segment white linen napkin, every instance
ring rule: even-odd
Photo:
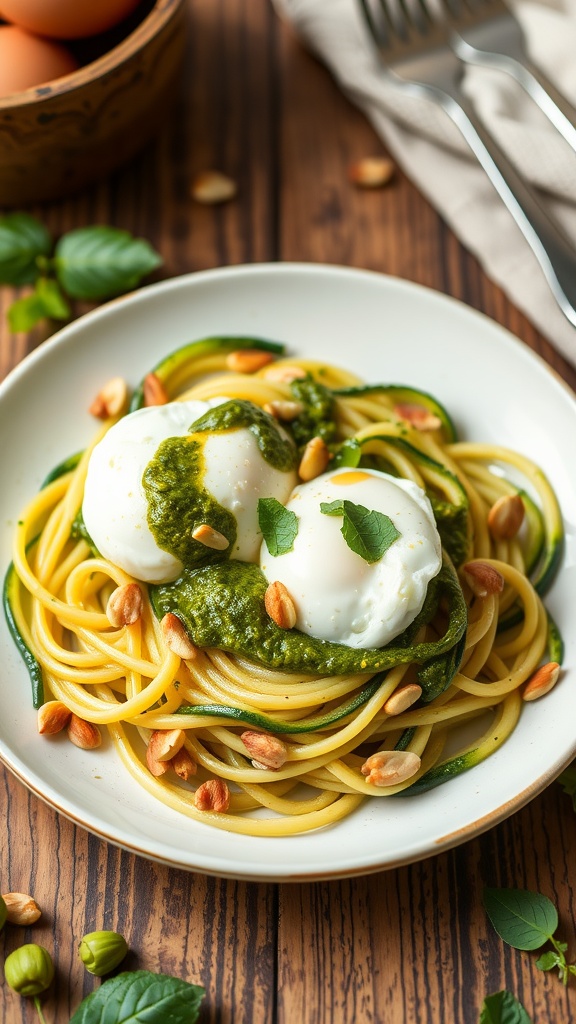
[[[576,366],[576,330],[559,310],[537,261],[516,224],[449,117],[430,102],[400,95],[384,79],[356,0],[272,0],[279,14],[291,22],[305,44],[324,61],[348,97],[364,111],[394,158],[450,226],[459,239],[478,258],[485,271],[565,357]],[[510,75],[487,68],[465,66],[464,87],[493,134],[528,179],[542,191],[541,195],[576,247],[576,155]],[[519,0],[514,10],[523,27],[531,58],[576,107],[576,0]]]

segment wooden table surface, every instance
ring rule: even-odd
[[[560,932],[576,959],[576,817],[570,800],[556,783],[502,824],[458,848],[414,865],[353,880],[284,885],[235,882],[172,869],[120,850],[69,822],[34,796],[6,770],[0,768],[0,889],[33,893],[45,913],[33,929],[5,929],[0,941],[6,953],[23,941],[38,941],[54,952],[58,975],[43,1008],[48,1022],[63,1024],[96,983],[77,959],[76,946],[84,932],[108,927],[124,932],[132,949],[125,966],[162,971],[206,986],[200,1020],[209,1024],[477,1024],[484,995],[506,988],[515,992],[536,1024],[565,1024],[576,1019],[576,984],[566,990],[557,978],[535,969],[536,954],[515,952],[498,939],[487,921],[480,899],[484,885],[536,889],[551,897],[560,911]],[[140,157],[107,180],[69,199],[29,208],[57,235],[72,227],[107,222],[149,239],[165,258],[159,278],[211,267],[255,261],[317,261],[372,269],[411,280],[459,298],[503,324],[543,356],[573,388],[576,374],[487,277],[400,171],[385,190],[361,191],[347,183],[348,163],[383,150],[372,130],[264,0],[190,0],[188,56],[175,107],[158,138]],[[227,171],[239,184],[238,199],[224,206],[206,208],[192,202],[189,189],[194,174],[211,166]],[[27,353],[43,341],[46,331],[10,336],[4,315],[14,293],[0,288],[0,371],[3,376]],[[0,1024],[21,1024],[37,1019],[32,1005],[1,985]]]

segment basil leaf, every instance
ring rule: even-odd
[[[83,1001],[72,1016],[69,1024],[148,1024],[194,1024],[198,1019],[199,1006],[204,994],[203,988],[170,976],[146,971],[136,971],[122,973],[106,981]]]
[[[0,219],[0,282],[15,285],[34,283],[40,272],[37,262],[38,257],[49,255],[52,245],[52,239],[46,228],[32,216],[24,213],[12,213]]]
[[[386,515],[376,510],[371,510],[347,500],[339,499],[329,503],[321,502],[320,507],[322,512],[327,515],[343,515],[342,534],[350,549],[371,564],[379,560],[400,535],[390,518]]]
[[[529,950],[538,949],[551,938],[558,926],[558,915],[553,903],[542,894],[525,890],[485,888],[483,896],[484,907],[495,930],[503,940],[516,949]]]
[[[260,528],[269,551],[272,556],[278,556],[293,550],[293,544],[298,532],[298,518],[294,512],[288,509],[276,499],[272,497],[258,499],[258,519]]]
[[[8,310],[8,320],[10,328],[15,333],[28,331],[40,321],[46,318],[58,320],[67,320],[71,315],[71,310],[56,281],[44,278],[39,278],[34,291],[29,295],[15,301]]]
[[[510,991],[505,990],[486,997],[483,1004],[479,1024],[532,1024],[531,1019],[523,1006]]]
[[[9,308],[7,314],[8,323],[12,333],[26,332],[32,329],[35,325],[46,317],[46,315],[43,303],[37,292],[33,293],[21,299],[15,301]]]
[[[71,309],[57,282],[52,279],[43,277],[38,280],[36,287],[36,293],[40,299],[44,307],[46,316],[52,319],[59,320],[65,320],[71,317]]]
[[[56,246],[54,263],[58,281],[66,293],[74,298],[90,300],[104,299],[134,288],[143,276],[149,273],[161,264],[162,260],[158,253],[144,239],[135,239],[129,232],[106,226],[92,226],[71,231],[61,237]]]
[[[551,950],[543,953],[536,961],[537,968],[543,971],[548,971],[558,967],[563,967],[563,959],[560,954],[553,950]]]

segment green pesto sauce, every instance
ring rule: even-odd
[[[147,519],[149,527],[159,547],[177,557],[186,568],[193,568],[227,559],[234,547],[237,536],[236,517],[218,502],[204,486],[205,467],[204,444],[208,434],[246,428],[254,435],[263,458],[276,469],[287,472],[295,466],[296,454],[292,441],[282,438],[272,418],[252,403],[240,400],[230,400],[210,410],[192,424],[188,435],[171,437],[162,442],[144,472],[142,480],[147,500]],[[194,539],[192,533],[201,524],[207,524],[227,538],[229,545],[224,551],[214,550]]]
[[[388,645],[380,649],[358,649],[308,636],[295,629],[280,629],[268,616],[263,601],[268,582],[257,565],[230,560],[195,570],[185,570],[177,581],[150,587],[151,599],[158,618],[171,611],[180,618],[193,641],[200,647],[217,647],[257,661],[271,668],[330,675],[352,672],[385,670],[395,665],[410,662],[432,665],[430,684],[436,693],[447,687],[456,668],[457,659],[443,657],[458,647],[467,625],[467,610],[455,572],[447,562],[430,586],[424,609],[408,629]],[[422,623],[431,619],[441,600],[447,604],[448,624],[445,635],[435,642],[413,644],[412,640]]]
[[[291,432],[297,445],[301,447],[314,437],[319,436],[328,444],[334,442],[336,436],[335,405],[333,394],[326,386],[314,380],[310,375],[305,378],[295,380],[289,385],[294,400],[302,404],[302,411],[290,424]]]
[[[234,515],[217,502],[203,485],[204,468],[203,443],[192,435],[168,438],[160,444],[153,459],[147,465],[142,480],[148,504],[147,518],[149,527],[158,545],[178,558],[185,566],[194,567],[228,557],[236,540],[236,520]],[[228,539],[229,547],[223,551],[213,550],[192,537],[193,531],[202,524],[208,524]]]
[[[211,409],[193,423],[190,429],[194,434],[223,432],[246,427],[253,435],[263,458],[273,467],[279,471],[288,472],[296,467],[297,453],[292,442],[281,435],[273,418],[257,406],[248,401],[236,399],[225,402]]]

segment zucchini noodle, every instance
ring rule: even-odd
[[[506,741],[521,714],[523,687],[546,658],[561,661],[561,640],[541,601],[558,568],[562,547],[562,522],[557,500],[543,472],[525,456],[502,447],[459,440],[449,415],[434,397],[406,386],[365,384],[349,372],[313,360],[282,358],[281,346],[252,339],[216,338],[189,344],[160,362],[153,371],[169,400],[207,400],[223,395],[265,408],[303,400],[297,384],[310,381],[330,407],[331,432],[327,442],[334,465],[367,467],[413,481],[429,495],[441,538],[453,594],[465,610],[464,626],[438,656],[411,658],[410,652],[434,650],[451,628],[450,596],[440,595],[430,617],[416,623],[413,633],[381,650],[397,652],[379,670],[316,674],[270,667],[241,652],[201,646],[194,657],[183,659],[167,643],[151,588],[96,553],[79,520],[91,449],[120,417],[106,418],[86,451],[58,467],[20,515],[4,591],[10,629],[33,679],[35,707],[48,700],[61,701],[72,714],[102,729],[105,743],[113,743],[124,767],[142,787],[173,810],[205,824],[248,835],[286,836],[328,826],[351,814],[364,800],[419,794],[476,765]],[[156,731],[176,731],[194,773],[180,779],[167,759],[164,774],[152,774],[146,755],[149,739]],[[118,587],[138,583],[144,606],[136,621],[115,627],[107,615],[108,601]],[[487,519],[499,499],[518,495],[524,503],[524,521],[513,537],[494,536]],[[418,766],[406,778],[379,780],[365,768],[369,759],[383,752],[385,764],[394,752],[402,764]],[[279,742],[283,763],[273,766],[260,762],[243,740],[247,731]],[[477,562],[503,579],[501,592],[479,593],[466,567]],[[223,782],[230,799],[225,809],[199,803],[196,792],[211,779]],[[252,372],[235,372],[230,356],[247,350],[274,358]],[[132,410],[144,405],[145,386],[134,390]],[[312,407],[310,437],[319,426]],[[294,434],[301,449],[307,441]],[[286,416],[286,432],[294,426]]]

